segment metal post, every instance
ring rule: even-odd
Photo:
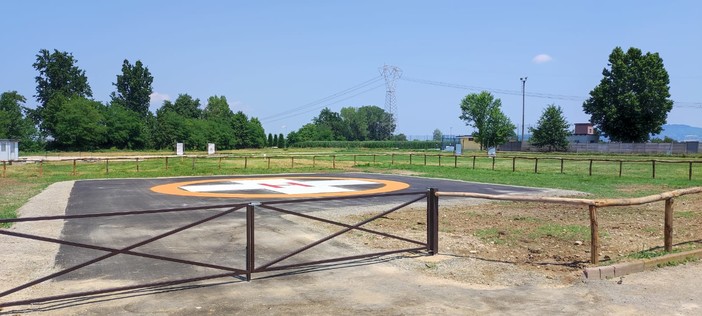
[[[428,192],[427,201],[427,243],[429,254],[434,255],[438,254],[439,249],[438,246],[438,231],[439,233],[438,224],[439,226],[438,219],[439,221],[438,210],[439,205],[438,202],[438,196],[435,194],[438,190],[434,188],[430,188]]]
[[[666,252],[671,252],[673,244],[673,221],[674,201],[673,197],[665,200],[665,205],[664,228],[664,247]]]
[[[522,77],[524,78],[520,78],[520,79],[522,83],[522,98],[523,96],[522,113],[521,140],[520,151],[523,150],[525,143],[524,137],[525,125],[525,85],[527,78],[528,77]]]
[[[255,255],[254,222],[254,209],[256,205],[260,205],[257,203],[249,203],[246,208],[246,232],[247,236],[246,259],[246,277],[247,281],[251,281],[251,275],[254,271],[255,267]]]

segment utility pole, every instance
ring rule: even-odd
[[[402,71],[399,67],[387,65],[385,65],[378,70],[383,78],[384,78],[386,87],[385,111],[391,114],[395,120],[396,128],[399,127],[399,120],[396,102],[395,93],[396,81],[401,78]]]
[[[525,134],[525,84],[527,79],[526,75],[525,77],[521,78],[520,79],[522,83],[522,96],[523,102],[522,107],[521,138],[521,143],[520,150],[522,150],[525,146],[525,138],[524,140]]]

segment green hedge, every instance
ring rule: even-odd
[[[306,141],[293,144],[291,147],[304,148],[386,148],[409,149],[439,149],[442,142],[434,141]]]

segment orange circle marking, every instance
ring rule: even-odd
[[[408,188],[410,185],[406,183],[395,181],[374,179],[358,178],[334,177],[258,177],[256,178],[226,178],[202,180],[179,182],[155,186],[151,187],[151,191],[163,194],[182,196],[201,197],[232,198],[253,199],[290,198],[336,197],[347,196],[371,194],[386,193],[400,190]],[[286,180],[293,182],[299,180],[336,181],[352,181],[366,182],[381,186],[370,189],[336,192],[302,193],[237,193],[207,192],[197,192],[189,191],[183,188],[189,186],[215,184],[228,182],[235,183],[238,181],[250,181],[263,182],[267,180],[275,181]],[[272,187],[278,186],[268,185]]]

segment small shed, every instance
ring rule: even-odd
[[[17,140],[9,139],[0,139],[0,161],[14,161],[19,159],[19,148]]]
[[[463,151],[475,151],[480,150],[480,144],[476,142],[474,137],[471,135],[462,135],[457,137],[460,141],[461,146]]]

